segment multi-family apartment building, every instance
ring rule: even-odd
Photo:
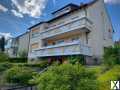
[[[25,52],[28,53],[29,45],[29,32],[27,32],[23,33],[23,34],[18,36],[14,38],[11,38],[9,41],[9,48],[7,48],[7,53],[8,53],[10,57],[19,57],[19,53]]]
[[[89,3],[77,5],[75,4],[69,4],[62,8],[52,13],[54,17],[50,20],[48,21],[44,21],[29,28],[30,32],[30,38],[29,47],[28,58],[31,59],[38,58],[42,58],[47,57],[45,58],[51,59],[61,57],[62,60],[64,60],[64,57],[74,55],[82,55],[85,57],[86,63],[92,63],[92,59],[101,59],[104,52],[104,48],[109,46],[113,45],[112,36],[113,30],[110,19],[108,15],[107,11],[105,7],[104,0],[95,0],[90,2]]]

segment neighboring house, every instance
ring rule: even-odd
[[[11,58],[13,55],[13,49],[11,48],[12,38],[9,38],[6,42],[5,49],[5,53],[9,55]]]
[[[96,0],[86,4],[77,5],[73,4],[69,4],[62,8],[52,13],[54,16],[54,18],[48,21],[42,22],[36,25],[29,28],[30,32],[30,40],[28,58],[31,59],[38,58],[42,58],[46,57],[49,59],[61,58],[63,61],[64,57],[74,55],[84,55],[86,60],[86,63],[91,64],[89,63],[93,63],[93,57],[96,61],[97,58],[98,60],[103,57],[102,56],[104,52],[104,47],[107,47],[113,45],[112,36],[113,30],[110,19],[107,12],[105,7],[104,0]]]
[[[11,43],[10,47],[7,52],[8,52],[8,54],[12,57],[19,57],[19,53],[25,51],[27,54],[28,52],[29,47],[28,49],[29,45],[29,32],[27,32],[17,37],[11,39]]]

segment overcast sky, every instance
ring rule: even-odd
[[[71,3],[80,4],[81,2],[86,3],[90,2],[92,0],[0,0],[0,35],[5,35],[7,39],[10,36],[14,37],[19,35],[27,31],[27,27],[28,28],[37,23],[44,20],[48,20],[48,19],[52,18],[51,12],[52,12],[60,8],[69,3]],[[114,36],[114,40],[116,40],[120,39],[120,0],[105,0],[106,6],[107,9],[111,19],[113,26],[113,27],[115,31]]]

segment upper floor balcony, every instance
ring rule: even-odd
[[[82,32],[88,32],[92,30],[92,22],[86,17],[84,17],[82,18],[77,19],[79,18],[75,19],[77,20],[72,20],[68,22],[61,25],[56,25],[58,26],[51,27],[44,31],[40,32],[40,36],[43,40],[44,39],[58,35],[65,33],[73,32],[77,31]]]
[[[92,23],[88,18],[84,17],[84,18],[73,20],[75,21],[70,21],[69,23],[65,23],[65,24],[53,27],[49,28],[43,32],[40,33],[41,38],[43,39],[48,38],[53,36],[58,35],[65,33],[78,31],[78,29],[81,33],[81,31],[84,32],[89,32],[92,28]]]

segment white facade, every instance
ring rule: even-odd
[[[29,45],[29,32],[27,32],[15,38],[12,38],[10,42],[9,47],[7,51],[7,53],[8,53],[10,57],[19,57],[19,53],[25,51],[27,53],[28,53]]]
[[[61,12],[59,17],[58,13],[56,17],[57,19],[44,22],[31,28],[30,36],[30,40],[29,49],[28,58],[33,58],[42,57],[55,56],[74,55],[79,55],[92,56],[100,58],[103,54],[104,47],[110,46],[113,45],[112,36],[113,29],[104,4],[103,0],[96,0],[98,1],[94,1],[87,5],[80,6],[79,9],[75,9],[75,10],[68,13],[69,11],[67,8],[67,12],[66,10],[65,15],[61,16]]]

